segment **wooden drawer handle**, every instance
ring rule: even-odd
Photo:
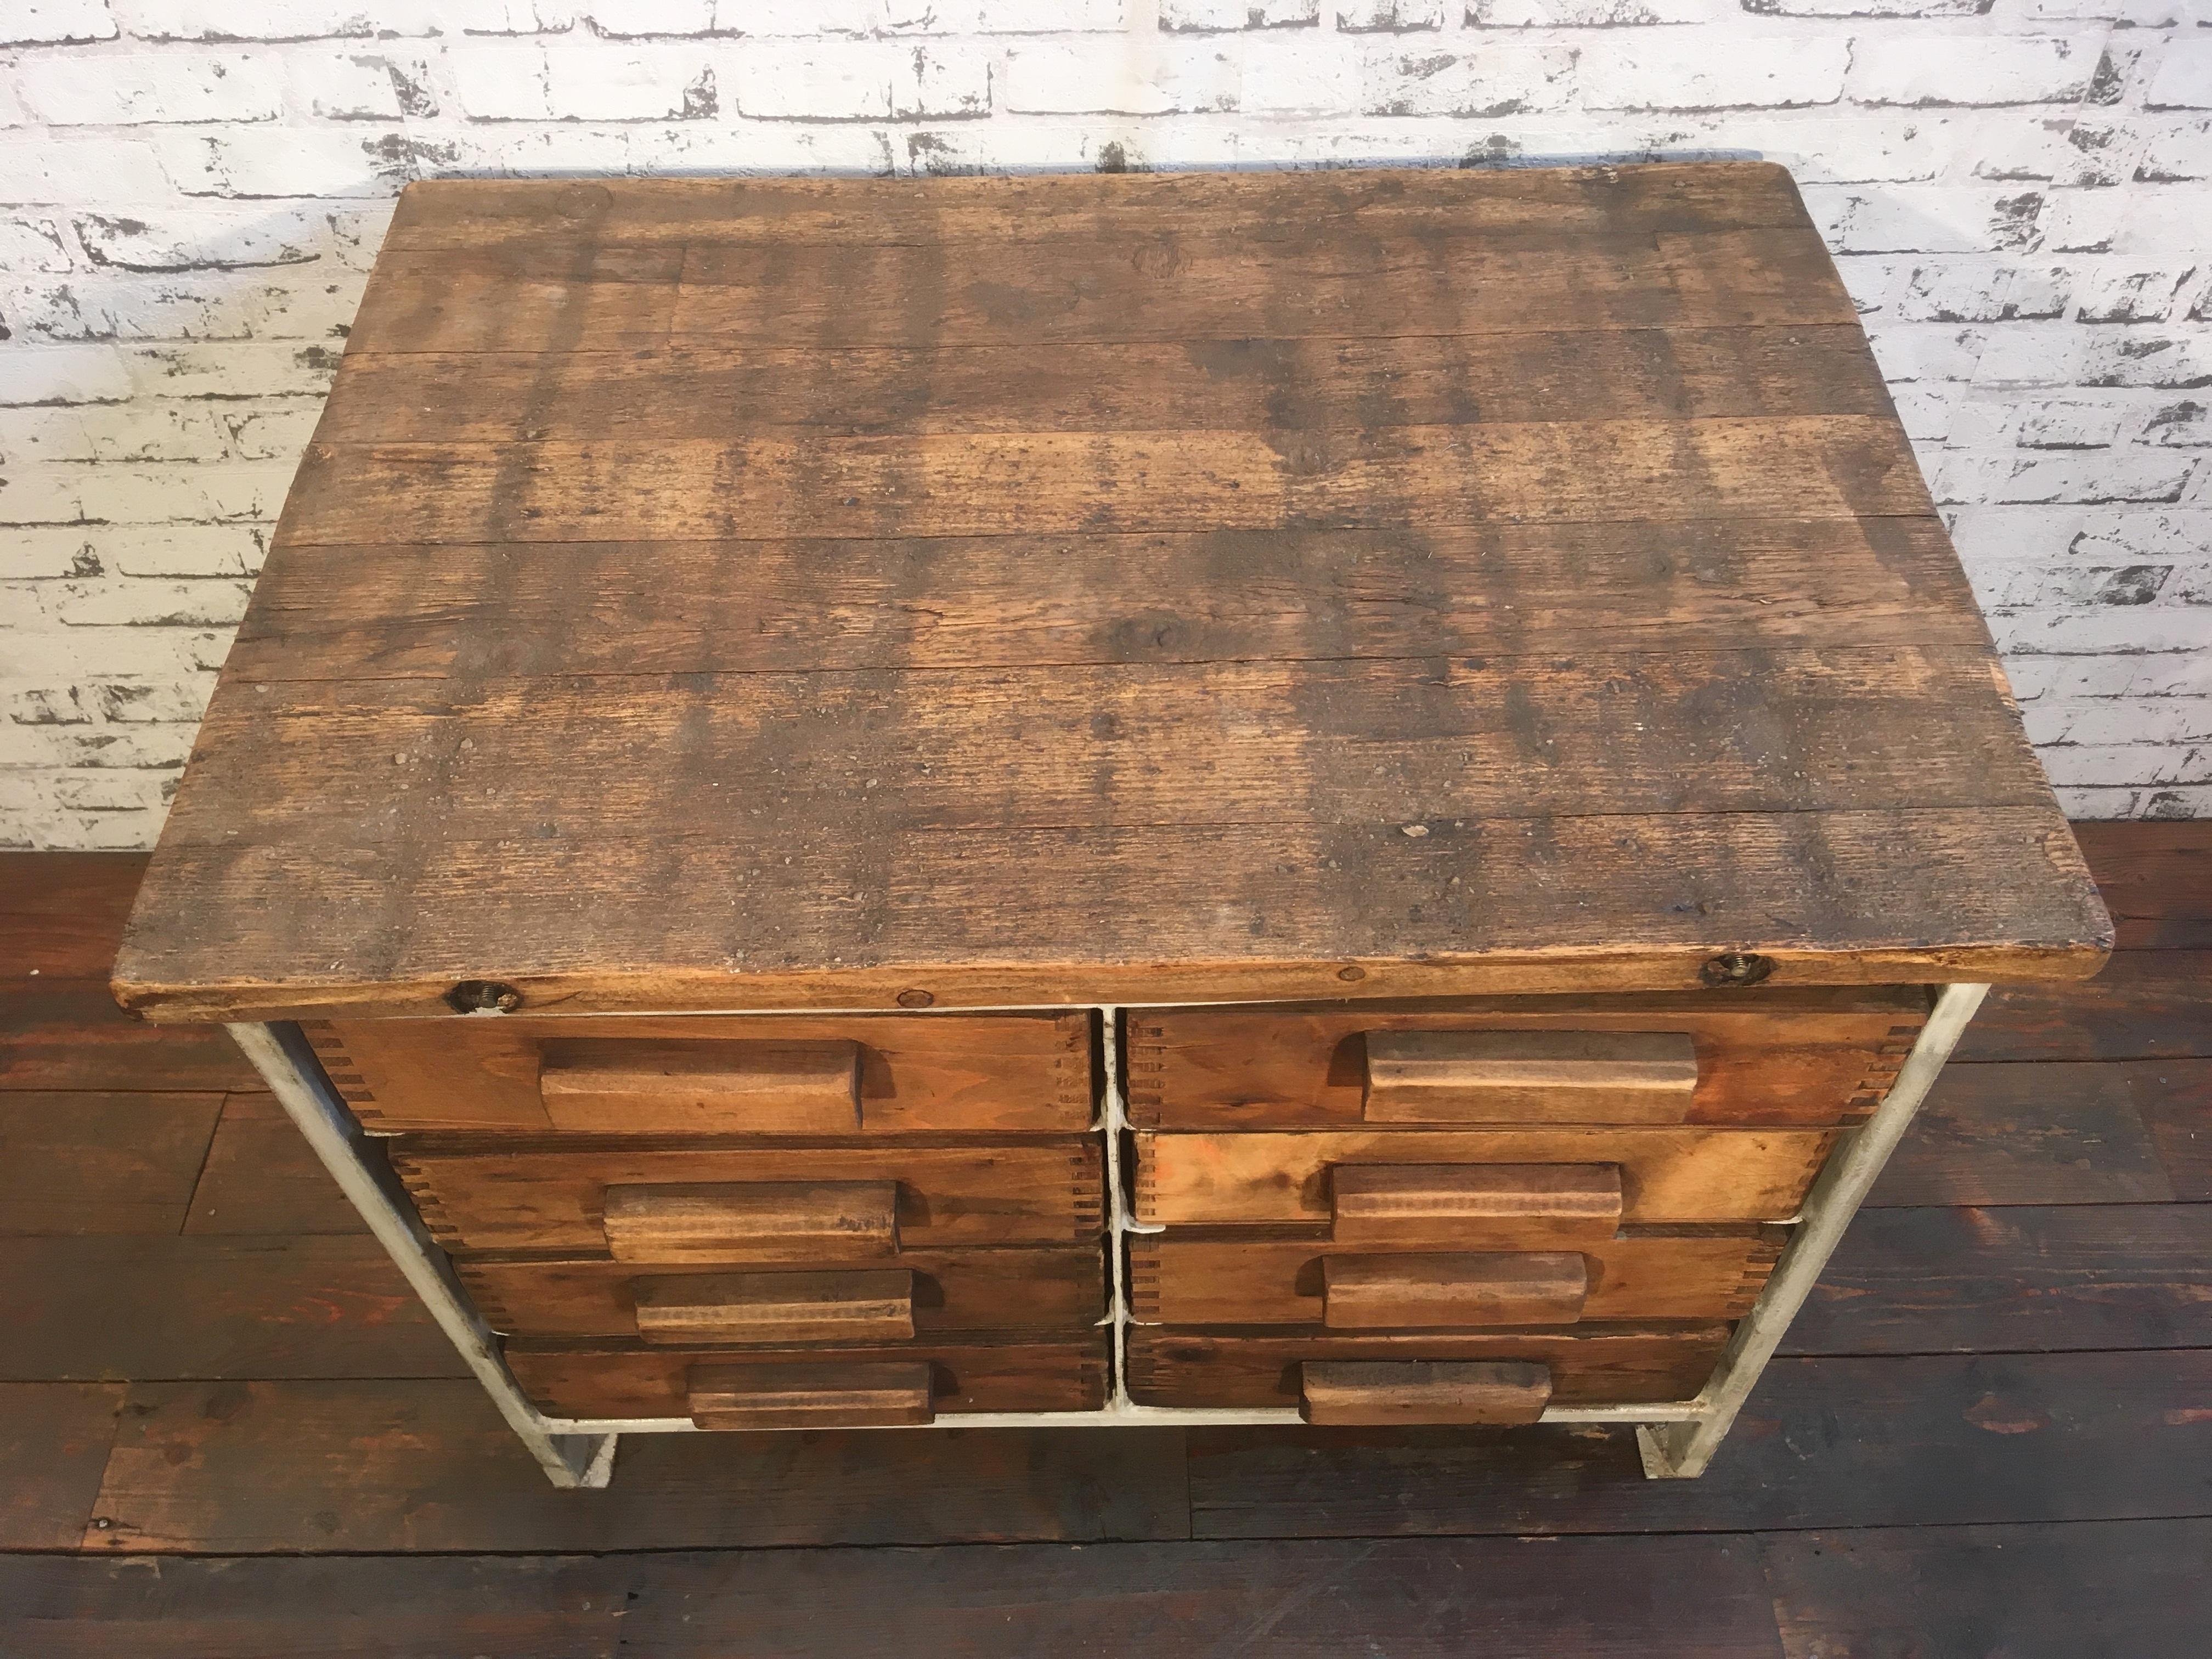
[[[1410,1030],[1367,1032],[1364,1117],[1372,1122],[1450,1124],[1477,1122],[1600,1123],[1680,1122],[1686,1118],[1698,1076],[1694,1044],[1686,1033],[1631,1033],[1580,1031],[1463,1032]]]
[[[854,1345],[914,1339],[914,1276],[909,1270],[892,1268],[830,1272],[749,1273],[640,1279],[632,1287],[638,1332],[647,1341],[668,1343],[708,1342],[772,1343],[846,1342]]]
[[[1351,1330],[1496,1328],[1507,1326],[1573,1324],[1581,1319],[1589,1284],[1586,1260],[1579,1252],[1483,1252],[1389,1255],[1328,1256],[1323,1259],[1324,1324],[1332,1328]]]
[[[696,1426],[707,1430],[758,1430],[921,1425],[933,1422],[931,1365],[927,1361],[696,1366],[687,1377],[687,1411]]]
[[[1529,1424],[1539,1420],[1553,1389],[1547,1365],[1520,1362],[1308,1361],[1300,1365],[1301,1413],[1306,1422],[1318,1425],[1376,1425]]]
[[[1512,1243],[1578,1243],[1609,1241],[1619,1230],[1624,1205],[1620,1169],[1611,1164],[1346,1165],[1332,1168],[1333,1240],[1346,1243],[1468,1243],[1471,1237],[1512,1233]]]
[[[603,1224],[609,1251],[617,1260],[652,1263],[841,1263],[895,1257],[899,1249],[895,1181],[850,1182],[704,1183],[610,1186],[605,1192]]]
[[[540,1056],[539,1089],[549,1120],[556,1129],[586,1132],[851,1134],[861,1126],[857,1042],[561,1040],[545,1044]]]

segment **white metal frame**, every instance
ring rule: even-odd
[[[696,1431],[688,1418],[574,1419],[547,1416],[527,1398],[501,1356],[497,1338],[468,1298],[445,1254],[430,1237],[402,1187],[335,1090],[295,1024],[240,1023],[228,1028],[555,1486],[586,1488],[607,1486],[621,1434]],[[1977,983],[1942,987],[1930,1017],[1888,1093],[1866,1122],[1847,1132],[1814,1183],[1775,1270],[1702,1391],[1692,1401],[1632,1405],[1547,1407],[1542,1422],[1636,1424],[1645,1474],[1657,1479],[1701,1475],[1989,988]],[[1129,1235],[1163,1230],[1139,1223],[1131,1212],[1122,1176],[1121,1145],[1127,1121],[1116,1006],[1102,1006],[1106,1084],[1099,1127],[1105,1130],[1109,1237],[1111,1393],[1103,1407],[1089,1411],[948,1414],[933,1426],[953,1428],[1298,1424],[1297,1409],[1161,1407],[1141,1405],[1127,1397],[1126,1244]]]

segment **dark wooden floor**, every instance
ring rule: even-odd
[[[2200,1656],[2212,1647],[2212,825],[2083,826],[2124,948],[2103,977],[2077,989],[1995,997],[1707,1479],[1645,1483],[1626,1431],[986,1431],[633,1439],[608,1492],[559,1493],[544,1484],[221,1034],[155,1032],[114,1012],[101,983],[140,862],[112,854],[0,856],[0,1654],[161,1656],[1214,1654],[1922,1656]]]

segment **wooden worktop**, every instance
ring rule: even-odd
[[[1717,956],[1768,957],[1774,983],[2075,977],[2096,969],[2110,933],[1842,287],[1785,172],[1763,164],[945,180],[440,181],[407,190],[169,819],[115,972],[118,996],[156,1018],[273,1018],[314,1009],[437,1014],[458,981],[511,985],[532,1011],[990,1005],[1696,988]]]

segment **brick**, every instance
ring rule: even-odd
[[[171,581],[133,579],[66,585],[56,611],[65,625],[129,625],[132,626],[233,627],[242,619],[252,584],[224,580]]]
[[[2194,267],[2145,270],[2124,266],[2114,268],[2095,268],[2084,272],[2075,283],[2075,321],[2095,324],[2162,322],[2172,313],[2183,289],[2197,275]]]
[[[1948,323],[1980,323],[2051,319],[2065,316],[2071,301],[2075,276],[2063,268],[2022,265],[1968,255],[1915,263],[1894,307],[1898,316],[1904,319]]]
[[[2164,447],[2199,447],[2212,446],[2212,406],[2197,399],[2186,398],[2160,404],[2146,419],[2139,435],[2140,441]]]
[[[2191,6],[2201,4],[2201,0],[2020,0],[2020,15],[2027,21],[2109,21],[2136,27],[2161,27],[2189,20]]]
[[[949,31],[994,33],[1031,33],[1119,31],[1127,27],[1132,0],[947,0],[927,8]]]
[[[258,574],[265,555],[267,532],[257,526],[173,525],[157,528],[104,527],[76,532],[77,566],[89,561],[107,572],[128,577],[247,577]]]
[[[2166,42],[2142,94],[2147,108],[2212,109],[2212,38],[2175,38]]]
[[[399,52],[346,51],[336,52],[294,52],[286,54],[287,96],[292,106],[318,118],[346,121],[383,122],[441,113],[428,59]]]
[[[80,204],[94,198],[105,203],[151,202],[165,198],[172,187],[151,145],[134,140],[107,137],[29,137],[11,141],[7,150],[4,191],[15,203]]]
[[[256,337],[325,340],[341,335],[357,309],[362,285],[357,273],[308,269],[309,276],[293,279],[240,278],[230,273],[198,273],[182,278],[124,273],[72,274],[68,279],[0,280],[0,309],[20,339],[46,341],[127,339],[233,339]]]
[[[69,238],[60,222],[52,217],[28,216],[0,216],[0,272],[62,272],[70,270],[76,263],[70,248]]]
[[[1517,40],[1486,41],[1468,52],[1430,52],[1393,46],[1369,52],[1360,66],[1360,107],[1368,115],[1490,118],[1557,106],[1569,100],[1577,56],[1571,49]]]
[[[27,346],[11,343],[0,356],[0,405],[84,403],[121,398],[131,394],[131,382],[120,353],[106,345]]]
[[[1720,43],[1695,33],[1670,31],[1650,36],[1632,31],[1595,36],[1582,48],[1579,69],[1583,101],[1593,109],[1700,109],[1796,106],[1832,103],[1840,97],[1850,58],[1850,44],[1841,38],[1771,39],[1737,33]]]
[[[2172,502],[2179,499],[2194,465],[2189,458],[2144,449],[2111,452],[1980,454],[1946,452],[1929,484],[1938,501],[1946,502],[2051,503]]]
[[[1334,10],[1335,27],[1339,33],[1403,33],[1438,30],[1444,27],[1449,0],[1349,0],[1349,3],[1339,3]]]
[[[2101,786],[2212,785],[2212,746],[2125,744],[2111,745],[2057,745],[2041,756],[2055,787]]]
[[[1877,324],[1866,330],[1876,359],[1885,375],[1893,381],[1967,381],[1975,378],[1990,336],[1983,331],[1933,325]]]
[[[1757,15],[1796,17],[1862,18],[1918,18],[1985,15],[1992,8],[1992,0],[1742,0],[1742,9]]]
[[[1316,27],[1320,18],[1320,0],[1158,0],[1158,25],[1163,30],[1173,32],[1218,32]]]
[[[1862,102],[1920,106],[1951,105],[2004,105],[2071,101],[2084,97],[2099,64],[2101,34],[2010,37],[1988,35],[1932,37],[1914,33],[1893,35],[1876,33],[1860,38],[1853,52],[1849,85],[1851,97]]]
[[[988,114],[993,102],[989,60],[972,51],[913,43],[888,42],[796,44],[739,44],[726,61],[738,114],[755,119],[865,120],[969,118]],[[1091,82],[1103,80],[1094,47],[1059,49],[1088,65]]]
[[[2120,567],[2065,565],[2004,568],[1975,572],[1977,595],[1988,607],[2054,607],[2129,606],[2151,604],[2173,572],[2170,565],[2142,565]]]
[[[139,39],[191,41],[299,41],[322,39],[473,33],[527,33],[566,29],[574,20],[575,7],[559,0],[253,0],[250,7],[237,0],[113,0],[118,13],[129,32]]]
[[[2159,687],[2172,687],[2173,695],[2201,695],[2212,689],[2212,610],[2155,605],[2142,607],[2106,607],[2079,613],[2060,609],[2002,610],[1989,617],[1993,635],[2001,652],[2069,656],[2115,656],[2137,653],[2203,659],[2179,663],[2130,665],[2111,694],[2163,695]]]
[[[1040,45],[1017,47],[1008,54],[1002,84],[994,93],[1000,106],[1012,112],[1153,114],[1236,109],[1239,79],[1230,59],[1216,52],[1170,52],[1140,69],[1126,57],[1117,57],[1103,64],[1096,50],[1081,46]]]
[[[2106,189],[2129,182],[2143,144],[2140,133],[2111,118],[2081,118],[2070,114],[2030,120],[2008,112],[1994,118],[1984,118],[1972,167],[1974,176],[1999,182],[2042,183],[2069,189]]]
[[[2212,739],[2212,697],[2172,696],[2050,700],[2023,708],[2031,740],[2038,744],[2114,744],[2132,740],[2159,744],[2203,743]]]
[[[471,42],[448,46],[447,57],[462,110],[471,119],[502,121],[560,120],[615,121],[705,118],[720,108],[714,71],[706,47],[690,45],[547,44],[502,40]]]
[[[1620,27],[1726,20],[1737,10],[1731,0],[1466,0],[1463,16],[1470,27]]]
[[[2079,383],[2092,386],[2148,386],[2185,390],[2212,387],[2212,328],[2101,331],[2086,340],[2081,349]]]
[[[1845,252],[1973,252],[2031,249],[2039,242],[2038,222],[2046,198],[2039,191],[1942,185],[1906,185],[1872,191],[1824,185],[1802,189],[1808,208],[1832,248]]]
[[[30,112],[54,125],[271,120],[282,112],[283,73],[276,58],[265,52],[187,52],[163,54],[118,56],[49,54],[26,60],[18,70],[18,89]]]
[[[114,39],[119,32],[106,0],[14,0],[0,12],[0,46],[40,44],[86,43]]]
[[[151,724],[137,726],[0,726],[0,763],[125,769],[180,769],[189,754],[194,730],[191,726]],[[109,636],[144,636],[143,629],[100,629]]]
[[[81,726],[93,723],[92,711],[81,689],[74,686],[42,686],[10,684],[0,690],[0,714],[8,724],[21,726]]]
[[[0,539],[0,583],[97,574],[100,564],[89,535],[85,532],[64,529],[16,531]]]
[[[2212,118],[2186,118],[2146,123],[2133,176],[2138,182],[2172,183],[2212,179]]]
[[[394,194],[404,179],[404,169],[384,156],[377,137],[353,131],[269,125],[170,133],[159,141],[164,165],[178,189],[189,195],[236,198],[320,198]]]
[[[258,462],[191,465],[22,465],[12,471],[8,491],[0,497],[0,522],[26,524],[207,522],[273,520],[290,483],[293,467]]]
[[[77,234],[94,265],[135,272],[228,270],[301,264],[335,256],[349,243],[358,246],[362,234],[358,225],[318,206],[275,210],[209,206],[173,207],[151,220],[125,216],[81,215],[73,221]]]
[[[321,343],[256,342],[134,345],[118,353],[131,389],[143,395],[179,398],[253,398],[326,392],[341,353],[331,346]]]

